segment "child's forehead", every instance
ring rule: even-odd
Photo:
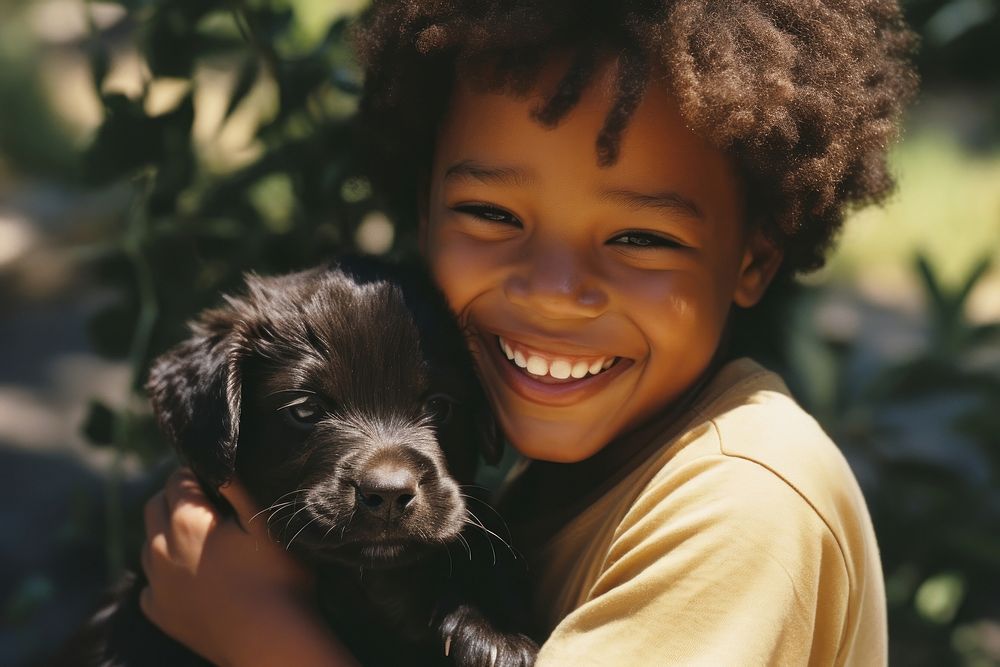
[[[712,238],[741,232],[746,217],[743,179],[732,158],[688,129],[667,86],[651,82],[622,135],[617,160],[608,166],[599,164],[597,141],[604,128],[614,97],[598,85],[586,88],[577,103],[553,128],[534,119],[533,112],[545,97],[539,90],[520,96],[458,82],[438,135],[431,176],[431,198],[441,203],[478,200],[505,207],[528,220],[559,220],[563,229],[588,230],[585,220],[666,228],[661,223],[700,246],[716,242]],[[555,66],[550,81],[559,79],[560,71]]]
[[[668,86],[660,79],[649,78],[641,100],[623,128],[619,158],[611,166],[598,166],[597,143],[614,104],[616,63],[609,59],[602,61],[590,84],[584,88],[578,101],[554,127],[544,125],[533,115],[560,83],[569,63],[569,55],[556,54],[542,66],[534,86],[523,95],[484,88],[475,77],[457,78],[449,106],[439,130],[435,169],[446,170],[458,162],[471,161],[504,166],[523,165],[516,177],[531,176],[533,168],[562,173],[568,181],[583,179],[625,183],[650,189],[666,184],[681,186],[710,197],[710,184],[718,180],[741,180],[731,158],[689,129]]]

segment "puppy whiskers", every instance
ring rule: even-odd
[[[289,496],[295,494],[300,493],[304,493],[309,490],[304,488],[301,488],[285,493],[275,499],[274,504]]]
[[[307,501],[299,509],[295,511],[291,514],[286,521],[285,526],[282,531],[282,537],[284,533],[289,527],[291,523],[297,515],[304,510],[308,509],[312,507],[316,507],[318,504],[312,501]]]
[[[471,547],[465,537],[459,533],[457,536],[458,540],[460,541],[464,548],[467,553],[469,561],[472,562],[472,554]],[[450,557],[450,551],[449,553],[449,559]]]
[[[451,556],[450,550],[447,543],[445,545],[445,553],[447,554],[449,562],[449,578],[453,577],[453,560]],[[470,555],[470,562],[471,560],[471,553]]]
[[[296,538],[312,523],[319,519],[321,515],[316,515],[309,521],[304,524],[295,534],[289,542],[284,546],[287,552]]]
[[[356,509],[351,512],[350,516],[347,521],[342,528],[341,533],[341,540],[343,540],[345,536],[347,530],[354,518],[356,514]]]
[[[338,527],[338,522],[342,517],[339,515],[328,515],[327,517],[331,524],[321,538],[320,542],[324,541],[334,529]],[[341,525],[340,540],[343,541],[347,528],[355,516],[356,509],[352,509],[346,521]]]
[[[494,546],[493,548],[492,540],[489,539],[489,535],[487,533],[486,540],[491,550],[492,558],[492,565],[496,566],[497,560],[497,556]],[[482,525],[478,523],[474,523],[464,519],[464,524],[477,528],[484,529]]]
[[[270,511],[272,512],[272,514],[283,507],[294,504],[294,501],[285,501],[287,502],[273,504],[270,506],[261,510],[255,514],[248,520],[248,524],[253,522],[260,515]]]
[[[469,500],[473,500],[483,505],[496,515],[499,520],[503,523],[504,529],[508,540],[512,542],[512,538],[509,526],[500,512],[488,502],[478,497],[460,492],[459,495],[464,498]],[[460,485],[460,488],[476,488],[486,490],[485,487],[474,485]]]
[[[473,522],[465,521],[466,524],[476,527],[483,531],[489,536],[493,536],[503,544],[511,553],[515,559],[519,558],[523,558],[510,544],[499,535],[485,526],[479,518],[470,510],[466,509],[467,515],[473,519]],[[495,551],[494,553],[494,565],[495,563]],[[491,549],[492,547],[492,542],[490,539]]]

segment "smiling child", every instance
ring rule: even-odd
[[[422,253],[463,328],[492,407],[508,440],[528,461],[505,488],[503,503],[538,578],[534,610],[548,635],[539,665],[781,664],[876,665],[887,662],[884,592],[874,533],[858,486],[836,446],[794,401],[779,378],[749,359],[730,359],[726,344],[734,309],[754,307],[775,278],[818,268],[849,206],[881,199],[891,188],[884,155],[915,81],[905,59],[913,43],[894,2],[376,2],[357,37],[367,76],[363,114],[382,141],[384,176],[412,192]],[[189,478],[180,473],[147,508],[145,612],[164,630],[221,665],[330,664],[349,661],[303,600],[307,577],[283,554],[217,518]],[[223,490],[244,514],[251,513],[237,484]],[[254,551],[253,563],[232,567],[243,549]]]

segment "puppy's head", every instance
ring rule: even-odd
[[[308,558],[374,566],[395,564],[419,554],[425,547],[455,539],[464,522],[465,510],[456,480],[470,480],[479,450],[490,460],[499,455],[499,438],[461,338],[440,296],[422,273],[410,272],[396,280],[368,267],[353,271],[320,269],[274,278],[248,277],[246,294],[202,315],[192,327],[194,336],[155,362],[148,387],[158,420],[207,487],[213,490],[237,472],[264,512],[254,520],[267,521],[273,535]]]

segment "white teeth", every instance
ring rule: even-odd
[[[533,355],[528,358],[526,367],[529,373],[539,376],[547,375],[549,371],[549,365],[546,359]]]
[[[549,372],[555,379],[567,379],[570,375],[572,370],[572,366],[567,360],[557,359],[550,363]]]
[[[556,379],[566,379],[570,377],[581,379],[589,374],[596,375],[612,366],[617,357],[603,357],[590,362],[583,360],[574,362],[564,359],[555,359],[551,361],[538,355],[527,355],[523,352],[515,349],[506,341],[498,336],[499,344],[505,356],[517,366],[536,376],[542,376],[549,375]]]

